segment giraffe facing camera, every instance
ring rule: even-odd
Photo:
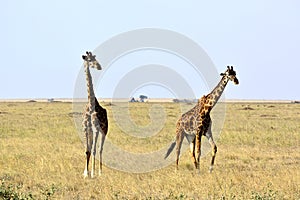
[[[96,56],[90,52],[86,52],[86,55],[83,55],[82,57],[84,61],[84,66],[87,84],[88,100],[85,110],[83,114],[83,122],[82,122],[85,139],[86,145],[85,143],[86,161],[84,175],[85,178],[90,176],[93,178],[95,174],[95,160],[97,144],[99,133],[101,133],[100,141],[99,158],[99,176],[102,172],[102,155],[104,142],[108,131],[108,123],[107,112],[105,108],[101,107],[94,93],[92,78],[90,71],[90,68],[94,68],[98,70],[102,70],[101,66],[96,59]],[[92,153],[92,169],[90,174],[89,170],[89,161]]]
[[[86,55],[82,55],[82,58],[84,61],[89,63],[89,65],[84,65],[85,67],[89,67],[94,68],[98,70],[102,70],[102,67],[101,66],[96,59],[96,55],[94,55],[90,52],[86,51]]]

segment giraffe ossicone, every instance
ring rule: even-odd
[[[227,70],[223,73],[220,74],[222,77],[216,87],[208,94],[203,96],[199,99],[197,104],[190,110],[183,114],[177,122],[176,127],[176,137],[175,141],[171,144],[165,156],[165,160],[168,157],[176,145],[176,170],[178,169],[178,165],[179,161],[180,151],[184,137],[186,137],[189,143],[190,147],[190,154],[195,167],[200,172],[201,141],[202,136],[205,136],[208,140],[211,146],[212,150],[212,157],[210,166],[209,171],[212,172],[215,159],[217,151],[217,147],[214,141],[212,133],[212,123],[210,115],[210,112],[220,98],[228,82],[228,81],[232,81],[236,84],[240,84],[236,76],[236,72],[234,71],[233,66],[227,66]]]

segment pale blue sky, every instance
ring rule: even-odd
[[[157,28],[171,30],[184,35],[198,43],[210,57],[219,72],[223,72],[226,66],[230,64],[235,66],[240,82],[240,86],[229,85],[226,89],[226,98],[233,99],[273,99],[300,100],[299,84],[300,64],[300,1],[294,0],[281,1],[277,0],[215,1],[145,0],[111,1],[63,1],[59,0],[43,1],[31,0],[21,1],[11,0],[1,2],[0,13],[1,30],[0,45],[1,64],[0,69],[0,98],[72,98],[76,79],[82,64],[81,54],[87,50],[93,50],[102,43],[114,36],[124,32],[142,28]],[[109,97],[109,91],[96,91],[97,96]],[[192,80],[193,88],[198,84],[197,80]],[[158,96],[162,96],[161,92]]]

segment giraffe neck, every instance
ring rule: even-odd
[[[212,92],[207,95],[206,104],[208,104],[210,108],[214,107],[214,106],[218,101],[222,94],[227,84],[229,79],[228,78],[227,76],[223,76],[219,83],[217,85],[212,91]]]
[[[85,67],[86,77],[87,85],[88,101],[90,105],[90,108],[91,112],[94,111],[95,107],[95,96],[93,88],[92,78],[90,72],[90,68],[89,70],[88,62]]]

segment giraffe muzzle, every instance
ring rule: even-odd
[[[239,81],[235,76],[234,80],[234,84],[238,85],[239,83]]]

